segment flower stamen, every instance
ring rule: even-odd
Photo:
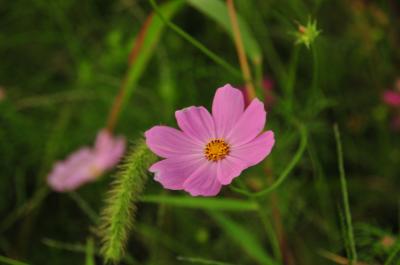
[[[224,140],[220,138],[215,138],[217,139],[213,139],[205,146],[204,150],[204,154],[206,158],[210,161],[216,162],[225,158],[230,152],[230,146]]]

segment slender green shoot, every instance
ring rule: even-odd
[[[351,256],[347,257],[349,258],[350,265],[357,264],[357,256],[352,223],[352,221],[348,193],[346,178],[345,172],[344,168],[343,153],[339,129],[337,123],[334,126],[334,131],[337,148],[338,162],[339,171],[342,196],[344,209],[344,213],[346,228],[346,232],[347,240],[349,244]]]
[[[240,212],[245,211],[255,211],[259,208],[256,203],[249,201],[241,200],[237,199],[221,198],[203,198],[199,197],[179,196],[153,195],[144,195],[140,200],[141,202],[163,204],[176,207],[190,208],[194,209],[215,210],[236,211]]]
[[[27,263],[16,260],[3,256],[0,255],[0,262],[1,264],[14,265],[30,265]]]
[[[189,257],[185,257],[179,256],[178,255],[177,260],[195,264],[213,265],[233,265],[235,264],[211,260],[201,258]]]
[[[89,237],[87,240],[86,247],[86,254],[85,265],[95,265],[95,247],[93,238]]]
[[[72,200],[74,200],[78,206],[89,219],[95,224],[97,224],[99,220],[99,218],[97,214],[91,207],[77,192],[73,191],[69,193],[68,194]]]
[[[193,38],[190,34],[187,33],[178,26],[165,17],[160,11],[158,6],[155,0],[149,0],[154,10],[157,14],[165,23],[168,27],[169,27],[184,39],[200,50],[201,52],[207,56],[216,63],[218,64],[239,78],[243,78],[241,71],[236,68],[229,63],[227,62],[215,53],[210,50],[205,46],[197,40]]]

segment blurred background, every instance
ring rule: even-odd
[[[276,145],[265,162],[244,172],[240,178],[254,192],[269,185],[281,174],[298,150],[300,136],[294,120],[306,128],[307,143],[296,166],[279,188],[257,200],[259,207],[245,210],[220,206],[216,214],[210,210],[209,201],[198,200],[190,207],[183,205],[187,197],[184,192],[164,190],[150,175],[144,194],[156,196],[154,201],[138,203],[135,223],[122,264],[269,264],[269,258],[279,264],[348,264],[349,243],[345,235],[344,214],[333,125],[338,123],[341,133],[355,243],[359,264],[400,264],[400,178],[400,103],[385,100],[385,91],[400,96],[400,5],[399,1],[327,0],[260,0],[248,1],[236,0],[235,7],[242,24],[241,31],[258,96],[264,100],[268,113],[267,128],[275,131]],[[100,212],[115,169],[105,173],[96,181],[83,186],[71,193],[60,193],[49,190],[46,180],[54,164],[83,146],[92,146],[100,129],[115,121],[114,134],[125,136],[129,145],[143,136],[144,131],[157,124],[175,126],[174,111],[192,105],[203,105],[210,108],[215,90],[227,83],[240,87],[244,86],[234,42],[224,0],[159,0],[160,13],[237,70],[232,71],[213,60],[167,25],[154,13],[150,2],[145,0],[87,1],[68,0],[32,1],[15,0],[0,2],[0,252],[3,264],[104,264],[98,252],[96,215]],[[251,203],[251,199],[225,186],[217,200],[235,199]],[[172,205],[157,198],[162,196],[182,198]],[[93,247],[94,259],[87,258],[89,246]],[[118,94],[121,102],[119,110],[115,102]]]

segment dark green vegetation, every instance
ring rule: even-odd
[[[149,177],[137,208],[136,217],[121,264],[272,264],[299,265],[345,264],[348,258],[363,264],[400,264],[400,143],[399,132],[390,128],[391,110],[381,102],[383,90],[390,88],[400,72],[400,4],[396,1],[326,0],[252,0],[235,0],[235,6],[242,22],[242,35],[255,83],[261,98],[260,80],[265,76],[273,80],[275,103],[269,107],[267,128],[275,131],[276,145],[265,162],[248,170],[215,198],[192,198],[181,192],[167,191]],[[116,170],[72,193],[56,193],[48,190],[45,180],[54,163],[84,145],[92,144],[98,130],[106,126],[109,113],[123,80],[126,90],[122,102],[122,111],[114,130],[132,142],[142,137],[145,130],[156,124],[175,125],[174,110],[192,105],[210,106],[215,89],[228,82],[239,87],[243,82],[224,1],[212,0],[160,1],[160,12],[179,27],[172,29],[155,15],[147,20],[153,9],[148,0],[82,1],[73,0],[35,1],[14,0],[0,2],[0,85],[6,96],[0,102],[0,264],[101,264],[98,220]],[[295,44],[302,26],[315,19],[321,33],[308,48],[303,44]],[[203,45],[201,50],[175,31],[183,30]],[[334,123],[340,128],[341,143],[335,142]],[[258,193],[271,185],[273,189]]]

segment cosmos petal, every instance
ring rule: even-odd
[[[216,93],[214,97],[212,108],[212,113],[215,123],[217,136],[218,138],[223,137],[229,133],[232,129],[242,114],[244,110],[244,100],[243,93],[238,89],[234,88],[229,84],[217,89]]]
[[[198,107],[192,106],[175,112],[176,119],[179,126],[182,131],[187,135],[198,142],[202,144],[212,138],[215,138],[215,130],[214,121],[211,115],[208,110],[203,107]]]
[[[228,156],[217,163],[218,168],[217,169],[217,177],[219,181],[222,185],[227,185],[231,183],[233,179],[239,176],[243,170],[247,167],[245,162],[244,162],[237,158],[230,156]]]
[[[254,99],[241,116],[227,137],[226,137],[230,144],[234,146],[239,146],[243,144],[247,143],[255,138],[263,129],[265,125],[266,119],[266,112],[264,109],[264,105],[259,99]]]
[[[185,191],[189,192],[193,196],[214,196],[218,194],[221,188],[221,184],[217,178],[217,164],[209,161],[205,161],[197,170],[190,175],[188,179],[184,182],[183,186]]]
[[[155,163],[150,167],[149,171],[155,173],[155,180],[161,183],[164,188],[174,190],[179,190],[183,189],[183,184],[190,175],[204,162],[204,158],[195,157],[191,156],[178,156],[165,159]]]
[[[151,150],[158,155],[165,158],[181,155],[189,154],[197,154],[202,152],[202,147],[197,143],[192,140],[182,132],[176,129],[170,127],[164,126],[155,126],[145,132],[146,143]]]
[[[250,142],[245,144],[238,147],[232,147],[230,155],[243,161],[248,165],[245,167],[249,167],[255,165],[261,162],[271,151],[275,143],[274,134],[271,130],[263,133]]]

